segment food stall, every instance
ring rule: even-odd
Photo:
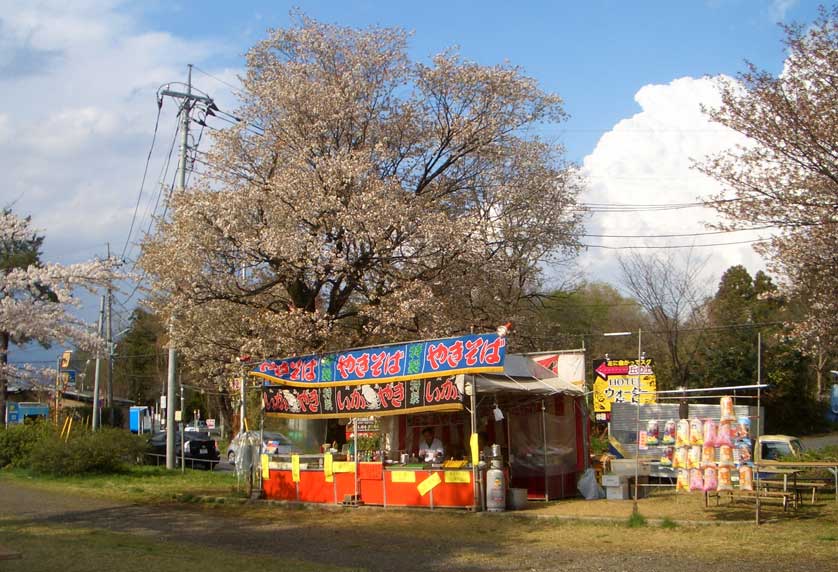
[[[396,344],[328,354],[263,361],[250,374],[264,379],[263,394],[265,414],[295,419],[348,419],[347,431],[356,438],[339,448],[326,441],[320,454],[262,457],[263,492],[267,498],[305,502],[410,506],[477,508],[481,506],[480,433],[503,446],[503,454],[513,481],[532,485],[534,494],[553,499],[565,491],[574,491],[578,460],[585,460],[584,433],[576,413],[582,390],[557,378],[551,371],[525,356],[506,355],[506,338],[496,333]],[[430,426],[446,444],[445,459],[427,464],[416,458],[420,432]],[[379,450],[369,451],[358,447],[357,434],[364,434],[366,420],[376,418],[380,437],[374,441]],[[507,418],[497,419],[494,406],[507,407]],[[538,427],[538,435],[530,435],[532,427]]]

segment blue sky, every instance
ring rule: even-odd
[[[709,0],[704,2],[612,1],[562,2],[484,2],[280,1],[125,2],[118,0],[0,0],[0,169],[4,174],[0,204],[30,215],[45,235],[45,260],[73,262],[104,254],[106,241],[118,252],[136,253],[137,233],[127,237],[156,116],[155,90],[166,81],[183,81],[187,62],[216,77],[196,72],[195,83],[229,108],[236,104],[227,83],[234,83],[243,65],[243,54],[271,28],[288,26],[292,6],[317,19],[349,26],[399,26],[412,31],[411,54],[422,60],[456,45],[465,58],[487,65],[508,61],[520,66],[546,89],[561,94],[571,118],[563,125],[545,127],[544,135],[567,148],[568,158],[581,166],[590,183],[582,202],[648,204],[690,202],[722,190],[690,169],[691,162],[739,141],[734,135],[708,123],[698,108],[718,101],[711,77],[742,71],[746,59],[773,73],[781,72],[785,56],[778,22],[812,22],[818,3],[804,0]],[[618,280],[615,248],[706,243],[720,238],[655,238],[659,234],[702,233],[715,216],[704,208],[671,213],[597,214],[588,219],[585,243],[592,245],[571,269],[549,269],[557,282],[568,278]],[[166,103],[139,213],[139,228],[147,230],[164,158],[175,128],[174,105]],[[697,249],[707,256],[706,276],[710,292],[724,269],[739,262],[754,271],[765,265],[747,244]],[[126,301],[123,293],[116,330],[121,329],[137,297]],[[646,238],[611,240],[598,234],[639,234]],[[90,300],[81,313],[93,321],[96,304]],[[754,234],[725,237],[730,242],[757,238]]]

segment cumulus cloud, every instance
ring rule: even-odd
[[[189,40],[150,29],[124,3],[114,0],[5,1],[0,18],[0,119],[0,168],[5,178],[0,190],[0,207],[12,204],[19,214],[32,214],[34,225],[46,233],[45,250],[47,258],[67,262],[104,254],[105,241],[120,252],[127,235],[156,117],[155,94],[161,83],[184,80],[187,62],[201,65],[229,48],[223,44]],[[157,148],[146,190],[156,194],[156,178],[174,132],[176,104],[169,99],[164,105]],[[229,78],[235,71],[217,71],[205,64],[205,68]],[[213,90],[229,92],[227,87],[213,82]]]
[[[610,248],[590,248],[580,259],[581,267],[589,279],[617,282],[619,278],[618,254],[628,247],[695,245],[694,256],[709,256],[705,273],[714,282],[730,265],[743,264],[753,273],[765,265],[749,244],[707,247],[699,245],[752,240],[762,236],[754,231],[714,235],[651,238],[660,235],[683,235],[711,232],[707,224],[719,221],[715,211],[706,207],[687,206],[722,192],[719,184],[692,168],[695,161],[745,142],[741,136],[728,129],[710,122],[701,111],[701,105],[713,107],[720,105],[720,96],[713,79],[684,77],[663,85],[646,85],[636,93],[635,99],[642,111],[622,120],[600,138],[593,152],[583,160],[583,171],[589,181],[589,189],[583,199],[597,212],[592,212],[587,227],[586,243]],[[685,207],[662,210],[654,206],[665,204]],[[641,252],[656,252],[644,248]]]

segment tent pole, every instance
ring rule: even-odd
[[[545,501],[549,501],[549,490],[548,469],[547,464],[548,460],[547,447],[547,434],[546,413],[546,409],[544,399],[541,400],[542,421],[543,443],[543,451],[544,473]]]
[[[479,438],[475,439],[474,436],[478,433],[477,428],[477,388],[473,375],[468,383],[471,389],[470,394],[470,410],[471,432],[472,437],[469,442],[477,441],[478,451],[471,451],[472,463],[473,497],[473,509],[476,513],[481,507],[481,500],[479,472],[478,463],[474,462],[475,458],[479,459]]]

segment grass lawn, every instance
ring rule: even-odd
[[[145,503],[168,502],[178,497],[205,496],[236,497],[237,482],[235,473],[231,472],[197,471],[187,470],[184,474],[179,471],[167,471],[164,467],[140,466],[121,474],[68,477],[33,476],[27,471],[10,469],[0,470],[0,479],[13,479],[16,483],[71,494],[92,495],[129,502]]]
[[[188,569],[203,570],[238,570],[242,569],[287,571],[348,570],[344,568],[316,565],[290,558],[273,558],[263,555],[252,555],[167,539],[153,539],[129,534],[53,524],[46,525],[24,524],[0,519],[0,538],[5,546],[23,554],[23,559],[0,563],[0,571],[87,572],[91,570],[107,570],[115,572],[147,569],[159,572],[181,572]]]

